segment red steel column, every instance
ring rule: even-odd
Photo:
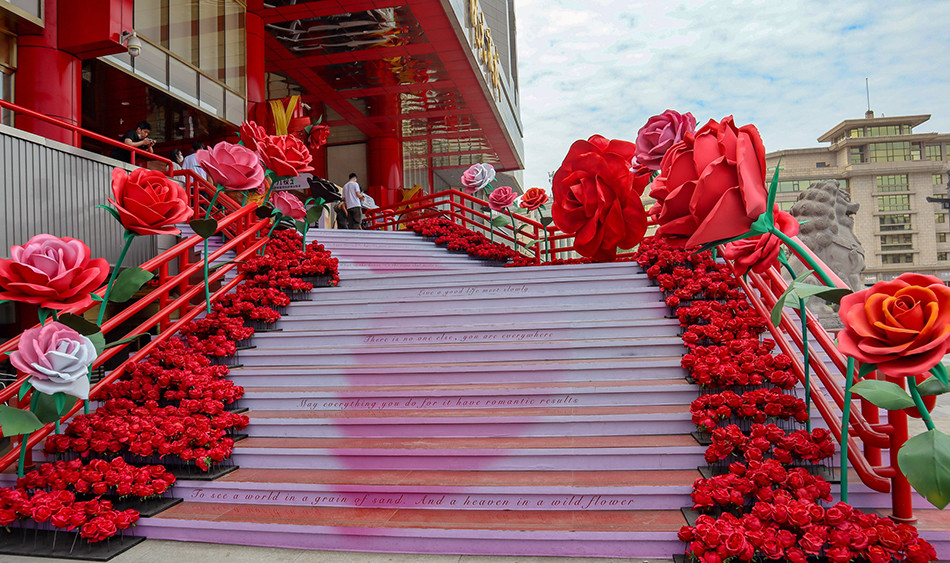
[[[257,14],[250,11],[250,2],[245,16],[246,38],[245,46],[246,52],[246,71],[248,114],[248,119],[252,114],[253,105],[266,101],[265,41],[265,28],[262,18]]]
[[[368,111],[370,116],[388,118],[381,125],[382,134],[370,138],[367,143],[367,189],[378,205],[383,206],[398,203],[398,190],[403,187],[403,164],[402,145],[398,138],[397,125],[402,126],[399,118],[401,107],[398,94],[385,94],[369,98]],[[377,78],[381,85],[395,85],[397,81],[392,70],[385,61],[372,61],[366,65],[368,74]]]
[[[57,32],[57,0],[45,0],[45,28],[41,34],[19,35],[17,43],[17,71],[15,75],[15,103],[77,125],[81,124],[81,60],[73,55],[58,49]],[[17,128],[51,139],[76,146],[80,146],[80,138],[78,134],[46,122],[17,115],[15,122]],[[89,18],[106,17],[108,14],[92,13]],[[82,22],[74,22],[70,25],[82,25]]]

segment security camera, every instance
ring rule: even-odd
[[[141,55],[142,43],[135,32],[123,31],[120,37],[120,42],[125,43],[130,57],[134,58]]]

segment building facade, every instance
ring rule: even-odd
[[[332,127],[328,145],[313,158],[317,174],[342,184],[351,170],[359,173],[362,184],[379,204],[400,201],[400,190],[418,186],[425,192],[456,185],[461,172],[473,162],[488,162],[518,178],[524,161],[518,87],[514,0],[337,0],[116,0],[0,0],[0,98],[116,139],[143,119],[151,123],[156,153],[166,155],[176,148],[188,153],[194,139],[209,144],[231,137],[242,120],[251,118],[266,126],[285,110],[287,121],[307,124],[318,119]],[[2,117],[7,125],[100,154],[108,154],[108,146],[44,122],[6,113]]]
[[[934,275],[950,283],[950,223],[947,210],[938,203],[928,202],[927,197],[947,198],[950,166],[950,134],[920,132],[920,126],[930,119],[929,115],[877,117],[868,111],[864,119],[844,120],[817,139],[829,146],[776,151],[766,155],[768,171],[767,179],[771,179],[776,166],[780,166],[777,202],[785,210],[791,209],[800,192],[818,180],[837,180],[841,188],[848,191],[853,202],[861,205],[854,218],[854,230],[865,251],[864,284],[869,285],[911,271]]]

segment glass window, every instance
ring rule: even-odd
[[[939,243],[946,243],[947,241],[947,233],[936,233],[936,242]]]
[[[205,73],[213,78],[220,80],[224,78],[224,65],[222,59],[224,55],[224,31],[223,27],[224,5],[216,2],[199,2],[198,7],[198,68]]]
[[[937,260],[940,261],[947,261],[948,259],[948,252],[938,252],[937,255]]]
[[[167,54],[147,42],[143,42],[140,55],[132,59],[132,62],[135,74],[155,83],[163,87],[167,84]]]
[[[935,216],[935,223],[940,224],[946,223],[947,219],[947,214],[945,213],[936,213]]]
[[[904,194],[902,195],[877,196],[878,207],[878,211],[901,211],[910,210],[910,194]]]
[[[868,162],[885,162],[906,161],[911,160],[911,147],[909,142],[892,142],[888,143],[872,143],[868,145]]]
[[[909,214],[895,214],[893,215],[885,215],[879,217],[879,222],[881,232],[888,231],[912,230],[911,215]]]
[[[190,64],[197,65],[198,61],[197,51],[198,44],[195,39],[198,33],[198,3],[194,0],[168,0],[168,49]]]
[[[228,3],[224,5],[225,61],[223,72],[223,79],[230,88],[244,95],[246,85],[245,78],[246,74],[245,65],[246,60],[245,51],[245,37],[244,8],[234,3]]]
[[[796,202],[794,201],[779,201],[781,202],[777,202],[781,210],[784,211],[788,212],[793,207]]]
[[[901,126],[897,125],[892,125],[890,126],[873,126],[867,128],[867,136],[876,136],[899,135],[901,132]]]
[[[898,254],[886,254],[881,256],[881,262],[886,265],[891,264],[908,264],[913,263],[913,255],[909,253],[902,253]]]
[[[859,146],[857,147],[849,147],[849,164],[856,164],[865,162],[865,146]]]
[[[204,76],[199,75],[199,88],[200,107],[215,115],[224,116],[224,88],[219,84],[211,80]]]
[[[193,68],[170,56],[169,61],[169,88],[171,92],[183,97],[187,100],[194,104],[198,104],[198,90],[197,79],[198,75]]]
[[[164,0],[135,0],[133,11],[133,18],[135,32],[140,36],[148,39],[155,43],[167,48],[167,25],[164,24],[167,20],[167,15],[163,10]]]
[[[941,145],[926,145],[925,150],[926,160],[941,160]]]
[[[849,131],[848,136],[851,138],[865,137],[865,133],[864,128],[854,128]]]
[[[225,107],[226,111],[225,115],[225,119],[233,124],[238,125],[245,119],[245,99],[231,92],[226,90],[225,93]]]
[[[922,155],[920,143],[911,143],[911,160],[916,161],[921,160],[921,155]]]
[[[800,191],[806,189],[810,185],[810,181],[791,180],[787,181],[779,181],[777,185],[777,190],[780,192],[785,192]]]
[[[12,79],[11,74],[2,69],[0,72],[0,99],[12,102],[13,93],[12,88]],[[4,108],[0,113],[0,123],[10,126],[13,126],[13,112]]]
[[[911,234],[895,234],[893,235],[883,235],[880,237],[881,251],[898,250],[912,250],[913,248]]]
[[[932,182],[934,186],[943,185],[943,175],[941,174],[932,174]]]
[[[37,18],[41,17],[42,12],[41,8],[42,0],[8,0],[9,2],[23,10],[29,14]]]
[[[907,174],[900,174],[896,175],[875,176],[877,191],[888,192],[909,191],[908,178]]]

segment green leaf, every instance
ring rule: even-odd
[[[229,264],[242,264],[246,262],[242,261],[234,260],[232,261],[228,261],[223,263],[219,263],[209,267],[209,272],[212,272],[217,270],[217,269]]]
[[[18,399],[22,401],[26,395],[30,390],[32,386],[28,378],[26,381],[24,381],[19,390]]]
[[[912,486],[937,508],[942,509],[950,503],[950,437],[937,430],[930,430],[908,440],[898,453],[898,465]]]
[[[95,302],[101,302],[104,300],[103,296],[94,293],[90,293],[90,298]]]
[[[204,239],[208,239],[215,234],[218,228],[218,222],[212,218],[207,218],[205,219],[198,219],[190,221],[189,224],[193,231]]]
[[[506,225],[510,223],[509,217],[503,216],[498,216],[491,220],[492,226],[498,227]]]
[[[115,281],[110,294],[110,301],[116,303],[122,303],[131,299],[134,295],[142,286],[153,278],[154,274],[138,267],[130,267],[122,271]]]
[[[117,346],[136,340],[141,337],[144,333],[139,334],[131,335],[121,339],[105,344],[104,349],[108,349]]]
[[[546,226],[550,225],[553,221],[553,217],[551,216],[542,216],[540,219],[541,224],[545,226]]]
[[[852,386],[852,392],[866,399],[876,406],[889,410],[897,410],[916,406],[914,400],[899,386],[891,382],[871,379],[867,379],[857,383]]]
[[[945,384],[933,375],[917,385],[918,391],[922,396],[939,395],[950,392],[950,385]]]
[[[45,325],[50,316],[51,316],[52,310],[48,309],[49,308],[40,307],[37,312],[39,321],[41,325]]]
[[[858,373],[858,378],[862,379],[864,378],[877,369],[877,365],[872,363],[867,363],[862,365]]]
[[[109,212],[120,224],[122,223],[121,219],[117,210],[110,206],[100,204],[95,207],[102,208]]]
[[[97,356],[102,354],[106,347],[105,337],[102,332],[98,332],[87,336],[94,345],[97,353]]]
[[[305,220],[308,224],[315,223],[319,220],[322,215],[323,211],[323,207],[322,198],[320,198],[321,203],[319,203],[308,209],[306,215]]]
[[[87,336],[100,331],[100,327],[94,323],[87,320],[81,316],[73,314],[66,314],[59,317],[59,322],[71,328],[80,334]]]
[[[299,220],[295,220],[294,223],[295,228],[299,234],[304,234],[308,226],[308,224],[303,221]]]
[[[0,405],[0,424],[3,436],[12,436],[29,434],[43,426],[43,423],[39,420],[35,414],[27,410],[16,409],[5,405]]]
[[[773,325],[777,326],[780,324],[782,311],[785,306],[788,298],[794,294],[794,289],[796,284],[804,280],[804,279],[813,272],[809,270],[800,275],[791,282],[786,290],[777,300],[771,312],[771,320]],[[795,305],[797,308],[797,303]]]
[[[37,393],[33,396],[37,399],[33,405],[33,411],[38,419],[44,424],[56,421],[61,418],[62,414],[73,407],[78,398],[59,392],[52,395],[48,395],[44,393]]]
[[[940,362],[930,369],[930,373],[932,373],[939,381],[945,385],[950,384],[950,381],[948,381],[948,373],[946,367]]]
[[[773,211],[777,192],[778,181],[781,164],[781,157],[776,166],[775,171],[768,190],[767,208],[767,212],[771,215]],[[773,221],[769,226],[774,226],[774,216]]]
[[[841,288],[832,288],[822,285],[806,283],[802,281],[814,272],[812,270],[808,270],[789,284],[787,289],[779,298],[773,308],[771,316],[773,324],[778,324],[780,320],[781,310],[785,306],[795,309],[799,309],[800,304],[799,300],[806,300],[812,297],[818,297],[832,303],[838,303],[843,296],[851,293],[851,289]]]

